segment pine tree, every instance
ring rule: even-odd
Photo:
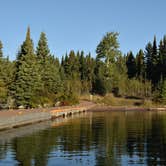
[[[79,68],[80,76],[81,81],[82,80],[86,80],[86,69],[87,71],[86,65],[86,61],[84,56],[84,52],[82,51],[81,50],[80,59],[79,57],[80,69]]]
[[[159,49],[159,57],[158,68],[157,66],[158,70],[158,72],[160,79],[162,75],[163,78],[164,74],[164,69],[163,71],[164,67],[164,54],[163,50],[164,50],[163,42],[164,41],[160,40]]]
[[[70,73],[71,75],[71,66],[69,64],[69,60],[68,62],[69,57],[68,57],[67,53],[66,53],[63,63],[63,67],[66,79],[67,79],[71,78]]]
[[[159,71],[159,65],[158,67],[159,62],[159,58],[157,48],[156,36],[155,35],[153,43],[152,56],[152,82],[154,85],[157,84],[160,78]]]
[[[61,91],[62,85],[59,70],[60,70],[60,66],[59,61],[50,54],[50,51],[48,45],[46,34],[43,32],[42,32],[38,43],[37,50],[36,52],[38,61],[40,68],[41,77],[42,81],[43,89],[41,92],[41,96],[43,96],[43,98],[47,98],[49,100],[45,101],[41,101],[44,103],[41,104],[47,104],[45,102],[49,102],[53,104],[57,99],[57,94]]]
[[[159,54],[158,58],[159,58],[157,66],[157,72],[158,78],[161,78],[161,76],[164,80],[166,77],[166,69],[165,71],[166,65],[166,36],[164,36],[163,40],[160,40],[159,49],[159,53],[157,54]]]
[[[72,51],[74,50],[70,51],[68,61],[70,68],[70,73],[68,73],[72,80],[73,79],[78,80],[80,78],[79,71],[80,66],[78,57],[76,55],[74,51]]]
[[[7,99],[7,86],[5,81],[6,77],[5,76],[7,73],[5,66],[5,59],[3,57],[3,49],[2,51],[3,45],[1,41],[0,42],[0,108],[3,108],[3,103],[4,105]]]
[[[86,84],[86,93],[88,93],[92,92],[92,83],[94,79],[94,74],[95,64],[95,60],[92,58],[90,52],[84,59],[85,63],[84,66],[85,64],[84,71],[84,75],[85,73],[84,78],[84,84]]]
[[[153,66],[156,66],[158,63],[159,57],[158,56],[157,47],[156,36],[154,36],[153,46],[152,53],[152,62]]]
[[[138,54],[136,56],[136,67],[137,75],[136,73],[137,77],[137,78],[142,79],[144,79],[145,75],[145,68],[144,57],[144,53],[142,49],[140,50],[139,50]]]
[[[50,54],[50,50],[49,50],[47,41],[46,34],[43,32],[41,32],[40,37],[38,44],[36,53],[39,58],[45,60],[45,58],[49,56]]]
[[[145,58],[146,72],[146,77],[148,80],[152,80],[152,66],[153,68],[152,60],[152,56],[153,48],[151,43],[149,42],[146,47],[145,50]]]
[[[15,86],[15,91],[14,96],[16,101],[16,105],[18,106],[31,107],[35,107],[37,104],[37,99],[38,95],[37,94],[41,87],[41,83],[40,81],[41,77],[40,77],[38,65],[36,59],[36,57],[34,53],[33,43],[30,36],[30,28],[28,27],[26,38],[21,47],[21,49],[17,57],[16,63],[16,67]]]
[[[3,50],[2,52],[3,45],[1,41],[0,42],[0,58],[4,57],[3,56]]]
[[[105,95],[107,93],[111,92],[112,88],[111,79],[107,76],[107,72],[106,72],[108,68],[107,67],[104,62],[100,60],[97,58],[96,57],[96,62],[94,70],[94,74],[95,74],[93,82],[93,90],[92,88],[93,93],[95,93],[101,95]]]
[[[136,63],[135,58],[132,52],[131,51],[127,54],[126,58],[126,62],[127,70],[128,78],[132,78],[136,76]]]

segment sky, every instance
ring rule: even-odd
[[[20,46],[25,38],[27,27],[30,26],[31,30],[31,36],[34,42],[35,49],[40,35],[43,30],[46,33],[50,50],[56,57],[60,57],[71,50],[84,50],[86,53],[91,52],[95,56],[96,47],[104,35],[108,32],[114,31],[115,32],[119,32],[119,36],[120,50],[125,53],[131,50],[136,54],[140,49],[144,49],[147,42],[152,41],[155,34],[158,41],[166,34],[166,23],[165,19],[166,15],[166,0],[0,0],[0,39],[3,43],[4,48],[3,49],[5,56],[9,56],[11,60],[15,59]]]

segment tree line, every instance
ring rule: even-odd
[[[55,106],[58,103],[65,105],[74,104],[79,102],[79,96],[86,94],[106,95],[108,93],[112,93],[117,96],[128,97],[149,98],[155,100],[160,100],[165,101],[166,97],[166,84],[165,80],[166,74],[166,35],[161,41],[157,47],[156,37],[154,37],[153,43],[150,42],[146,45],[145,50],[141,50],[135,55],[130,51],[125,55],[119,50],[118,33],[114,32],[107,33],[101,40],[97,46],[96,51],[96,57],[92,56],[91,53],[86,54],[82,51],[78,51],[76,52],[72,50],[60,59],[51,54],[48,44],[47,38],[45,33],[41,32],[39,40],[36,48],[34,48],[33,40],[31,39],[30,28],[28,27],[25,40],[20,47],[15,60],[11,61],[3,56],[3,45],[0,40],[0,107],[15,108],[21,107],[24,108],[47,107]]]

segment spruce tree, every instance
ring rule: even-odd
[[[152,53],[152,62],[153,66],[156,66],[158,62],[159,58],[158,56],[157,47],[156,36],[154,36],[153,46]]]
[[[142,79],[144,79],[145,75],[145,68],[144,57],[144,53],[142,49],[140,50],[139,50],[138,54],[136,56],[136,69],[137,75],[136,73],[137,77],[137,78]]]
[[[7,99],[7,86],[5,81],[6,77],[5,77],[7,73],[5,66],[5,59],[3,57],[3,49],[2,51],[3,45],[1,41],[0,42],[0,108],[3,108],[3,103],[4,105]]]
[[[159,70],[159,65],[158,67],[159,61],[159,59],[157,47],[156,37],[155,35],[153,43],[152,56],[152,82],[155,86],[157,84],[160,79]]]
[[[153,66],[152,61],[152,57],[153,47],[151,43],[150,42],[146,45],[145,52],[145,59],[146,73],[146,77],[148,80],[152,80],[152,70]]]
[[[85,80],[86,80],[86,69],[87,71],[86,65],[86,61],[84,56],[84,52],[82,50],[81,52],[79,60],[80,66],[79,72],[80,70],[80,77],[82,81]]]
[[[111,88],[110,79],[107,79],[109,78],[105,76],[107,68],[104,62],[100,61],[97,57],[96,59],[96,63],[94,71],[95,76],[93,82],[93,90],[92,88],[93,93],[95,93],[101,95],[105,95],[106,93],[110,92]]]
[[[16,61],[16,67],[15,86],[15,91],[14,95],[16,102],[16,106],[23,106],[27,108],[28,107],[33,107],[37,106],[38,91],[42,88],[41,85],[41,80],[39,72],[38,63],[37,65],[36,57],[34,53],[33,43],[30,36],[30,28],[28,27],[27,31],[26,38],[21,47],[21,49],[18,54]]]
[[[127,54],[126,58],[126,62],[127,70],[128,78],[132,78],[136,76],[136,61],[134,56],[132,52],[131,51]]]
[[[47,41],[46,34],[43,32],[41,32],[39,41],[38,42],[37,50],[36,53],[39,58],[45,60],[45,58],[49,56],[50,54],[50,50],[49,50]]]
[[[3,45],[1,41],[0,42],[0,58],[4,57],[3,56],[3,50],[2,52]]]
[[[53,104],[57,99],[57,94],[61,91],[62,87],[62,85],[60,75],[60,71],[59,73],[60,68],[59,61],[50,54],[50,51],[48,45],[46,34],[43,32],[42,32],[39,40],[36,53],[37,55],[37,59],[40,67],[40,71],[42,82],[43,88],[41,92],[41,96],[43,97],[42,102],[42,104]]]
[[[70,74],[71,79],[78,80],[79,80],[80,77],[79,70],[80,67],[79,60],[74,51],[72,51],[74,50],[70,51],[68,61],[70,67],[70,71],[69,76]]]
[[[162,58],[161,60],[163,65],[162,66],[162,74],[165,79],[166,77],[166,69],[165,71],[166,67],[166,36],[164,36],[163,40],[162,44],[163,42],[161,49],[160,47],[160,51],[162,55],[161,54]]]

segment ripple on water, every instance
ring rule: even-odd
[[[56,122],[49,122],[51,126],[44,124],[45,125],[40,124],[40,129],[34,126],[35,130],[28,131],[27,127],[18,130],[10,131],[10,137],[6,134],[4,138],[0,136],[0,166],[27,165],[46,165],[50,166],[58,165],[63,166],[89,165],[126,165],[164,165],[166,161],[166,114],[149,113],[139,112],[134,112],[125,113],[123,112],[101,112],[91,113],[69,118]],[[23,134],[20,134],[20,130]]]

